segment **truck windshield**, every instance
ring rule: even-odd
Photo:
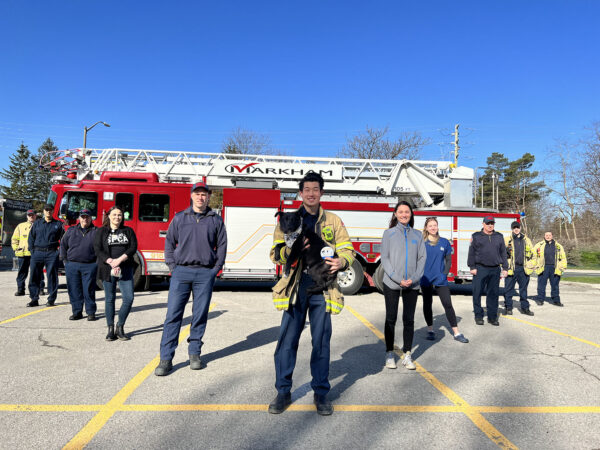
[[[85,208],[91,210],[93,218],[97,218],[97,193],[93,192],[74,192],[72,191],[67,193],[61,205],[61,214],[66,214],[67,219],[72,220],[77,219],[81,210]]]
[[[57,197],[57,196],[56,192],[52,191],[50,191],[50,193],[48,195],[47,201],[46,203],[54,207],[56,203]]]

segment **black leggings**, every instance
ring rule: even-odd
[[[445,310],[446,315],[451,327],[457,327],[457,321],[455,312],[452,305],[449,286],[435,286],[435,290],[440,299]],[[423,299],[423,313],[428,326],[433,326],[433,313],[432,311],[433,295],[434,286],[421,286],[421,288]]]
[[[402,294],[403,310],[402,316],[403,324],[403,346],[402,351],[411,351],[414,332],[414,319],[418,295],[418,289],[410,289],[394,290],[385,285],[383,286],[386,310],[385,330],[386,351],[393,351],[394,346],[395,328],[397,319],[400,293]]]

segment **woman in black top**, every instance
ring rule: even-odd
[[[123,225],[123,210],[116,205],[109,209],[101,228],[96,232],[94,247],[97,257],[99,278],[103,281],[105,293],[105,312],[108,328],[107,341],[113,341],[117,339],[126,340],[131,339],[124,333],[124,325],[131,309],[134,297],[133,275],[135,262],[133,258],[137,250],[137,239],[133,229]],[[114,321],[116,289],[117,281],[122,295],[122,305],[119,311],[117,324],[115,333]]]

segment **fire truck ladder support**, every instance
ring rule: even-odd
[[[267,155],[249,155],[156,150],[116,149],[76,149],[59,152],[42,159],[39,165],[59,174],[54,178],[58,182],[75,182],[85,179],[99,179],[101,174],[107,171],[156,173],[162,182],[194,182],[202,179],[215,188],[235,187],[247,182],[260,181],[270,183],[272,187],[289,192],[297,192],[298,181],[310,170],[320,173],[326,181],[327,193],[361,194],[370,193],[390,195],[419,195],[426,206],[432,206],[442,198],[446,207],[472,207],[472,195],[473,169],[455,166],[449,161],[375,160],[341,158],[299,157]],[[449,195],[458,189],[464,191],[466,195]]]

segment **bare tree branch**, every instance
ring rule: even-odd
[[[347,143],[338,153],[338,157],[342,157],[364,159],[381,159],[385,160],[400,159],[408,159],[415,160],[420,158],[421,149],[430,142],[428,138],[424,138],[417,132],[405,132],[396,139],[392,140],[385,138],[389,131],[389,126],[382,128],[372,128],[367,126],[365,132],[347,139]]]

